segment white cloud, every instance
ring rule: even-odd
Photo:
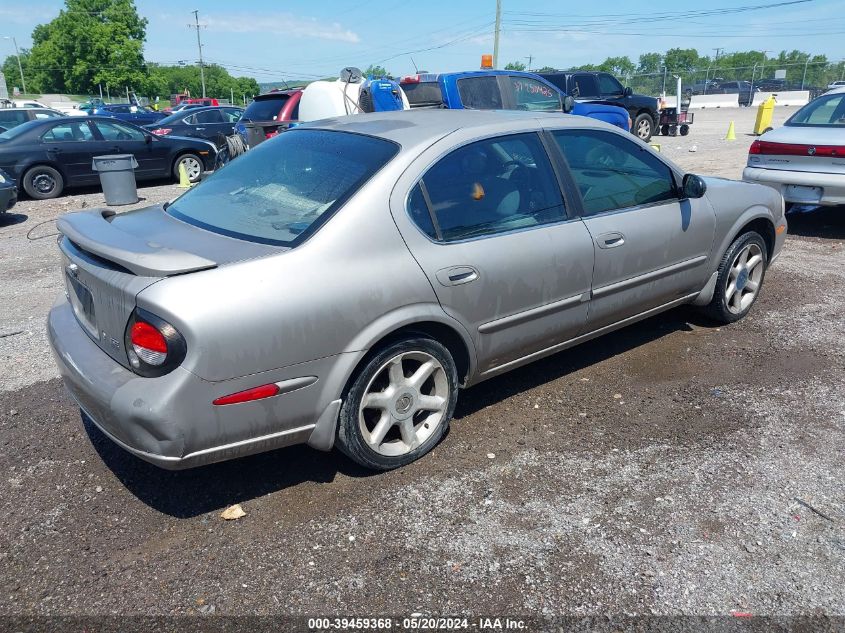
[[[202,22],[208,26],[209,31],[237,33],[273,33],[281,37],[312,38],[353,43],[360,43],[360,37],[354,32],[343,27],[340,23],[334,22],[330,23],[322,22],[314,18],[302,18],[289,14],[278,14],[274,15],[260,14],[246,14],[242,13],[218,17],[211,15],[202,16]]]

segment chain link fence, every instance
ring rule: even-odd
[[[828,85],[835,81],[845,80],[845,61],[820,63],[816,62],[783,64],[774,61],[746,67],[725,67],[713,65],[705,67],[677,71],[663,70],[653,73],[639,73],[617,76],[626,87],[631,87],[635,93],[651,95],[675,94],[676,75],[681,77],[684,93],[706,94],[711,91],[719,92],[716,83],[732,81],[745,81],[752,83],[754,87],[770,85],[777,70],[786,70],[782,90],[809,90],[812,98],[827,90]]]

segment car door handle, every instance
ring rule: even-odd
[[[197,127],[194,129],[199,130],[204,130],[207,128],[203,127]]]
[[[63,151],[59,148],[57,147],[53,147],[48,150],[51,153],[55,154],[59,154]]]
[[[625,238],[623,234],[618,232],[612,232],[599,235],[596,239],[596,242],[599,248],[606,249],[619,247],[625,244]]]
[[[439,270],[436,274],[438,281],[445,286],[453,286],[460,285],[471,282],[479,278],[479,274],[477,270],[469,266],[455,266]]]

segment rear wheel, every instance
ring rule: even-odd
[[[688,125],[684,124],[680,126],[680,132],[681,136],[685,136],[689,134],[690,129]]]
[[[653,131],[653,121],[651,117],[648,113],[641,113],[634,119],[633,130],[636,136],[642,141],[647,142],[651,139]]]
[[[704,312],[711,318],[722,323],[732,323],[742,318],[748,313],[758,297],[765,275],[768,258],[767,247],[761,235],[754,231],[750,231],[741,235],[733,242],[724,255],[718,270],[718,275],[714,295],[709,305],[704,308]]]
[[[192,184],[200,181],[203,169],[203,163],[200,157],[194,154],[188,153],[179,156],[174,166],[174,178],[178,181],[180,177],[179,171],[180,165],[184,165],[188,178]]]
[[[405,465],[419,458],[434,447],[444,435],[452,418],[457,397],[457,370],[451,355],[445,347],[431,339],[419,337],[402,340],[389,345],[371,358],[353,380],[349,388],[339,415],[338,446],[346,455],[364,467],[379,470],[388,470]]]
[[[661,128],[661,132],[663,136],[668,136],[669,134],[670,127],[668,124],[664,124]]]
[[[63,176],[55,169],[49,166],[43,165],[30,168],[24,175],[22,183],[25,191],[31,198],[40,200],[51,199],[58,197],[62,193],[64,186]]]

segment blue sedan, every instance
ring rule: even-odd
[[[103,104],[87,111],[90,115],[103,116],[115,118],[141,126],[155,123],[169,115],[168,113],[158,112],[141,106],[137,106],[127,103],[122,104]]]

